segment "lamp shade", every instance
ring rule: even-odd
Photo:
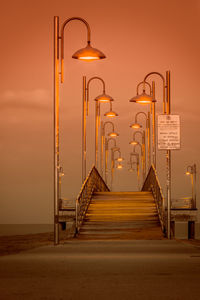
[[[122,169],[124,167],[120,164],[118,164],[117,167],[117,169]]]
[[[137,145],[138,143],[138,142],[134,140],[128,143],[132,145]]]
[[[102,103],[107,103],[111,101],[114,101],[112,97],[104,93],[102,93],[102,94],[96,97],[95,100],[96,101],[98,101]]]
[[[116,137],[120,135],[118,133],[113,131],[113,132],[108,133],[108,136],[111,137]]]
[[[143,128],[141,127],[143,126],[138,123],[134,123],[129,126],[134,129],[138,129]]]
[[[156,100],[151,97],[151,96],[147,94],[143,91],[143,93],[134,97],[129,100],[129,102],[133,102],[141,104],[150,104],[156,102]]]
[[[81,49],[77,51],[73,54],[72,58],[77,59],[89,61],[101,59],[103,59],[107,57],[99,50],[95,48],[94,48],[88,43],[86,47]]]
[[[114,117],[118,116],[118,114],[111,110],[110,111],[105,113],[104,116],[111,117],[111,118]]]
[[[119,162],[122,162],[124,159],[122,157],[118,157],[116,160]]]

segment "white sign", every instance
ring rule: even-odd
[[[180,149],[180,116],[178,115],[168,115],[164,114],[166,115],[158,115],[158,149],[161,150],[175,150]]]

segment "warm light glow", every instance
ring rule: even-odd
[[[97,57],[93,56],[94,57],[90,56],[81,56],[77,59],[82,60],[88,60],[89,61],[94,60],[98,60],[101,58]]]
[[[108,136],[112,137],[116,137],[120,135],[119,134],[115,132],[110,132],[112,133],[108,133]]]
[[[139,123],[135,123],[129,126],[134,129],[138,129],[142,128],[142,125],[138,124]]]
[[[110,111],[106,113],[105,112],[104,116],[110,117],[114,117],[119,115],[113,111]]]
[[[122,169],[122,165],[120,163],[117,167],[117,169]]]
[[[72,58],[77,59],[83,60],[90,61],[96,60],[103,59],[106,57],[101,51],[92,47],[91,46],[89,42],[88,45],[84,48],[81,49],[77,51],[73,54]]]
[[[117,159],[118,163],[119,162],[123,161],[123,159],[124,158],[120,157],[118,158]]]
[[[110,101],[114,101],[112,97],[104,93],[100,95],[95,98],[95,101],[99,101],[101,103],[109,103]]]
[[[156,102],[155,98],[154,100],[150,95],[148,95],[144,92],[140,95],[138,95],[129,100],[129,102],[133,102],[141,104],[151,104],[152,102]]]
[[[190,175],[192,174],[188,171],[184,174],[189,175]]]
[[[136,141],[132,141],[128,143],[132,145],[137,145],[139,143]]]

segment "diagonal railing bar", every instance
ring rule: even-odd
[[[84,219],[86,213],[94,192],[99,192],[110,191],[108,187],[102,178],[95,166],[93,166],[83,184],[79,194],[76,200],[76,233],[78,233],[80,229]]]
[[[154,166],[155,165],[151,165],[145,181],[142,188],[142,191],[151,191],[153,195],[157,208],[158,213],[163,233],[167,232],[166,231],[166,224],[165,213],[165,209],[164,205],[165,201],[162,191],[161,186],[159,182],[156,170]]]

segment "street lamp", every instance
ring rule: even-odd
[[[133,140],[130,142],[129,143],[134,146],[139,145],[137,144],[141,144],[136,140],[136,135],[138,135],[138,133],[141,137],[142,155],[143,169],[143,174],[145,178],[146,172],[146,150],[145,152],[146,146],[145,136],[145,132],[144,130],[142,131],[135,131],[133,134]]]
[[[108,103],[114,101],[112,97],[105,93],[105,83],[103,79],[99,77],[95,76],[91,78],[86,82],[86,76],[83,76],[83,106],[82,113],[83,111],[82,120],[82,181],[83,183],[86,177],[86,114],[88,117],[89,111],[89,97],[90,99],[89,91],[90,83],[94,80],[98,80],[102,82],[103,88],[102,94],[101,94],[95,98],[95,165],[97,168],[98,162],[98,133],[100,118],[100,104],[103,103]]]
[[[145,85],[146,81],[151,75],[155,75],[159,76],[162,80],[163,86],[163,114],[168,114],[168,116],[171,112],[171,107],[170,86],[170,71],[166,71],[166,77],[164,77],[161,73],[157,72],[151,72],[146,75],[143,80],[144,84],[143,94],[140,95],[139,100],[137,103],[144,104],[155,103],[155,84],[156,83],[152,82],[152,91],[151,95],[147,95],[151,97],[147,97],[146,96],[145,89]],[[168,237],[170,240],[171,236],[171,231],[170,227],[171,217],[171,210],[170,212],[171,206],[171,150],[168,149],[166,155],[166,165],[167,181],[166,185],[167,195],[167,212],[168,210],[167,227]],[[154,113],[153,119],[154,125],[155,123],[155,107],[153,104],[153,115]],[[135,101],[130,101],[133,102],[137,102]]]
[[[135,116],[135,122],[129,126],[134,129],[139,129],[143,127],[141,126],[143,125],[139,124],[138,119],[139,115],[143,115],[145,117],[146,121],[146,125],[145,127],[147,140],[148,144],[147,142],[148,159],[148,168],[150,168],[151,164],[151,158],[150,135],[150,113],[149,111],[147,115],[145,112],[138,112]]]
[[[59,172],[60,168],[59,145],[59,92],[60,74],[61,76],[61,83],[65,82],[64,81],[64,30],[67,24],[72,21],[76,20],[80,21],[85,24],[87,31],[87,46],[79,50],[73,54],[72,58],[77,59],[89,61],[102,59],[106,57],[101,51],[92,47],[90,39],[91,35],[90,27],[86,20],[79,17],[73,17],[66,20],[62,25],[60,34],[59,21],[59,17],[55,15],[54,20],[54,243],[55,245],[59,244]],[[60,68],[60,63],[61,65],[61,71]]]
[[[115,161],[115,157],[114,159],[115,152],[118,152],[120,158],[121,156],[120,148],[115,146],[116,147],[112,147],[111,150],[111,189],[112,191],[112,187],[114,175]],[[122,168],[122,167],[123,166],[119,167]]]
[[[113,122],[109,121],[103,122],[102,120],[101,125],[101,156],[100,165],[101,175],[103,175],[103,156],[105,141],[105,131],[107,126],[110,125],[112,126],[112,131],[107,134],[108,136],[113,138],[119,136],[119,134],[115,131]]]
[[[107,183],[107,179],[108,167],[108,156],[109,144],[110,142],[114,142],[114,145],[115,149],[119,149],[118,148],[116,145],[116,139],[109,137],[111,138],[105,138],[105,183]]]
[[[193,202],[192,204],[193,208],[196,208],[196,164],[195,164],[191,166],[187,166],[187,168],[186,175],[190,175],[191,179],[192,189],[192,202]]]
[[[133,152],[134,153],[136,153],[136,147],[139,147],[141,156],[142,168],[142,170],[143,184],[145,180],[145,163],[143,150],[144,148],[142,144],[138,142],[137,145],[134,145]],[[138,155],[138,160],[139,158],[139,153],[137,153]]]
[[[130,161],[131,169],[130,167],[129,171],[133,171],[133,164],[136,164],[137,175],[138,183],[138,188],[140,191],[140,179],[139,164],[139,154],[134,151],[130,153]],[[133,161],[133,158],[136,158],[136,161]]]

